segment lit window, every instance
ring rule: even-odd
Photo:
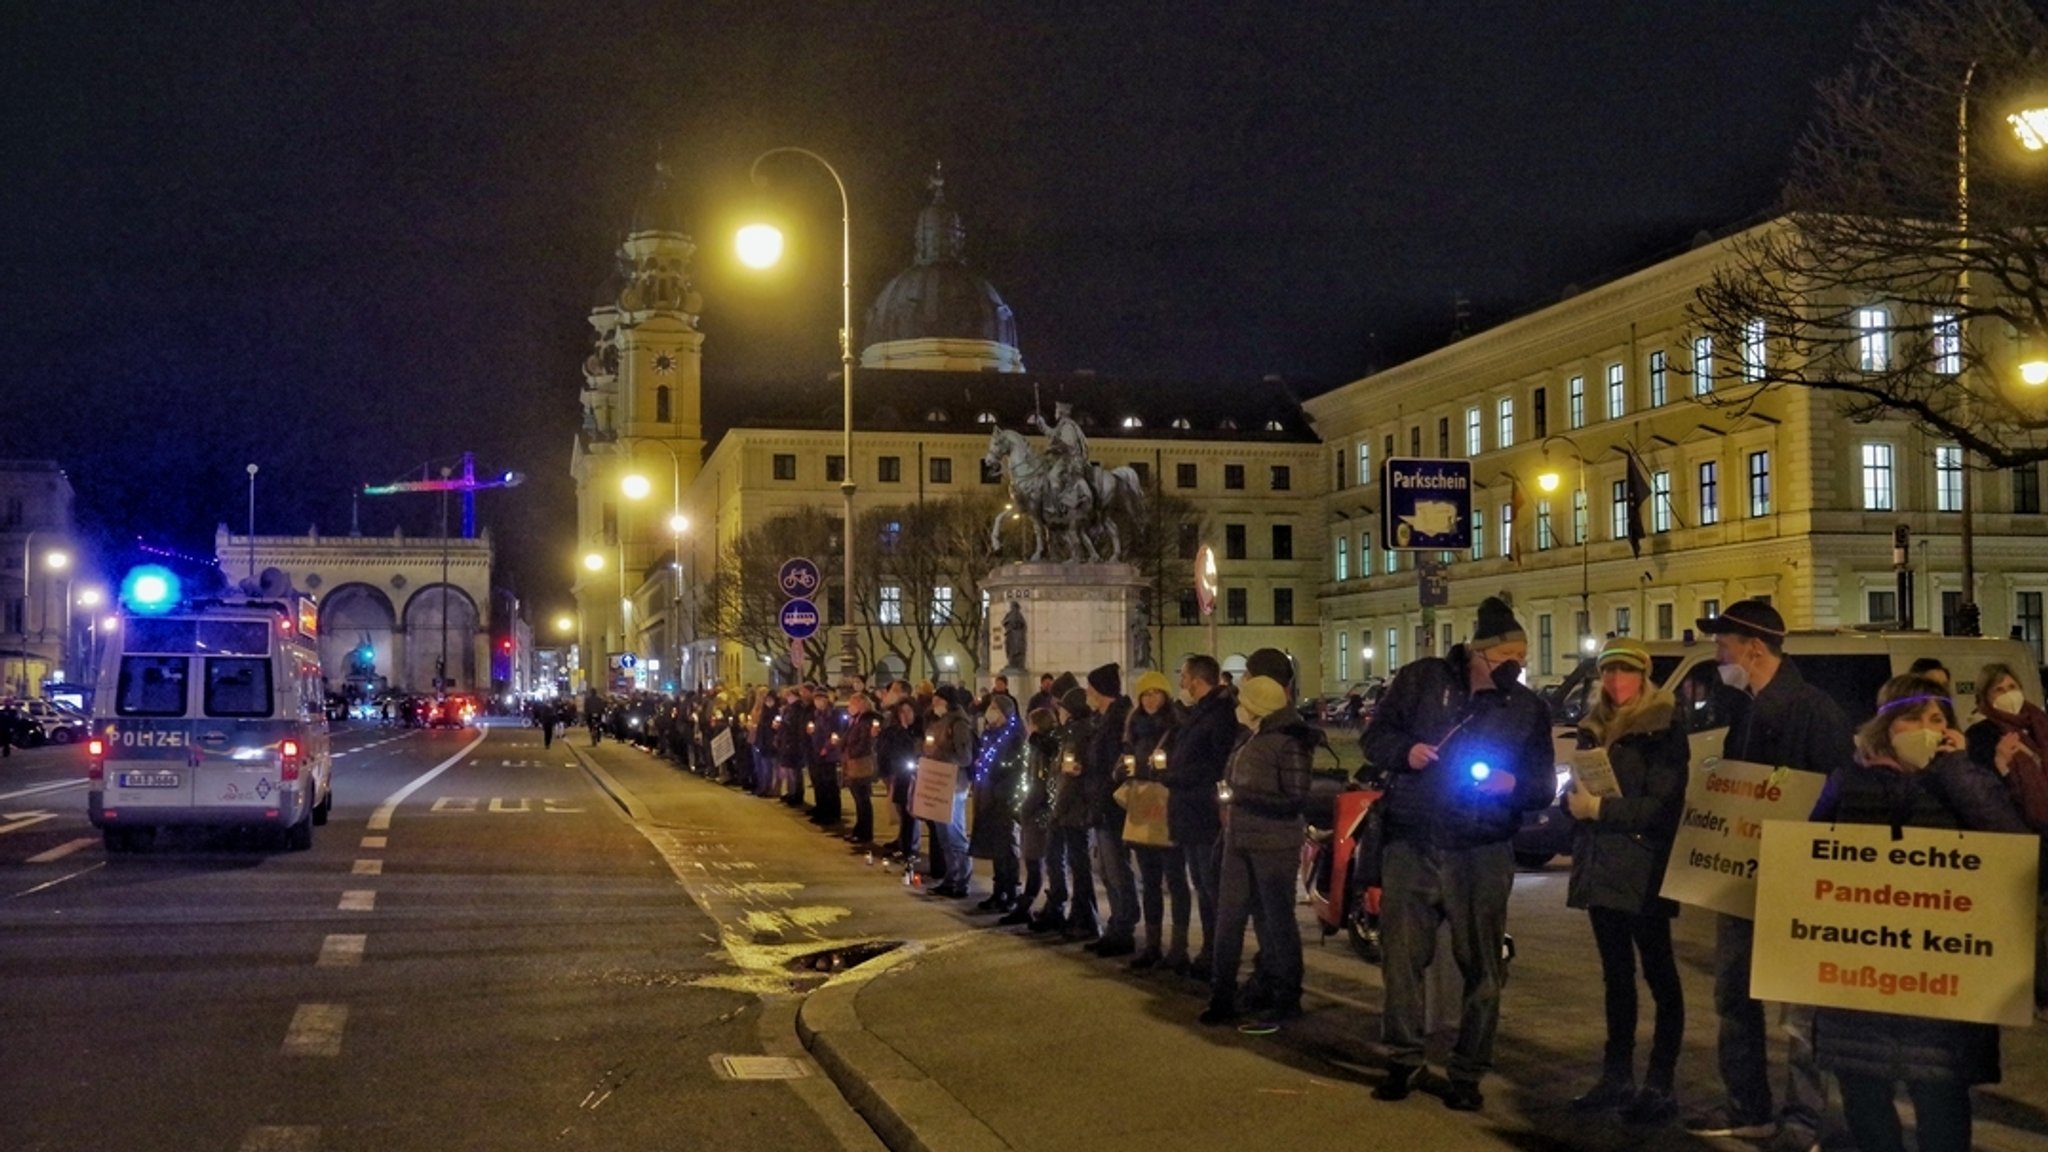
[[[1498,402],[1497,408],[1498,420],[1498,429],[1497,448],[1508,448],[1515,442],[1514,402],[1512,397],[1501,397]]]
[[[1340,630],[1337,634],[1338,664],[1338,682],[1343,683],[1348,683],[1350,679],[1349,664],[1349,633]]]
[[[980,425],[993,425],[999,422],[996,413],[990,410],[981,410],[976,417],[976,423]]]
[[[1568,423],[1570,428],[1576,429],[1584,426],[1585,422],[1584,400],[1585,384],[1583,375],[1569,378],[1567,387]]]
[[[1269,419],[1264,425],[1264,431],[1277,433],[1286,431],[1284,423],[1277,419]]]
[[[1667,355],[1662,349],[1650,352],[1649,366],[1650,403],[1652,407],[1662,407],[1667,401]]]
[[[902,591],[900,586],[895,584],[883,584],[879,591],[880,596],[878,618],[880,623],[887,625],[900,625],[902,621]]]
[[[1742,370],[1745,382],[1756,383],[1763,381],[1767,365],[1766,325],[1762,318],[1753,318],[1744,324],[1742,346]]]
[[[1362,486],[1369,485],[1375,482],[1376,478],[1371,468],[1371,445],[1366,442],[1360,442],[1357,446],[1356,456],[1357,464],[1357,483]]]
[[[1486,527],[1483,510],[1475,505],[1472,510],[1470,558],[1475,561],[1486,559],[1485,531]]]
[[[1358,576],[1363,577],[1369,577],[1373,575],[1373,556],[1371,542],[1371,535],[1369,531],[1361,531],[1358,546]]]
[[[1932,324],[1934,370],[1940,375],[1956,375],[1960,373],[1962,364],[1962,337],[1959,317],[1953,312],[1936,312]]]
[[[1186,416],[1180,416],[1172,419],[1171,423],[1171,427],[1176,430],[1191,430],[1192,426],[1191,422]]]
[[[1653,472],[1651,479],[1652,509],[1652,531],[1656,533],[1668,532],[1671,528],[1672,522],[1671,487],[1671,474],[1668,470]]]
[[[954,589],[950,586],[941,585],[933,588],[930,623],[935,627],[947,625],[952,619],[954,599]]]
[[[946,423],[950,418],[945,409],[934,408],[927,411],[924,419],[929,423]]]
[[[1120,426],[1124,429],[1128,430],[1141,429],[1144,425],[1142,418],[1136,415],[1127,415],[1120,421]]]
[[[1539,501],[1537,509],[1536,546],[1539,551],[1546,550],[1553,547],[1551,515],[1551,506],[1548,500]]]
[[[1625,479],[1612,482],[1610,494],[1610,524],[1611,538],[1615,540],[1625,540],[1629,538],[1628,525],[1627,485]]]
[[[1889,511],[1894,509],[1893,447],[1887,443],[1867,442],[1861,445],[1863,509],[1873,511]]]
[[[1334,562],[1334,580],[1343,581],[1349,579],[1349,536],[1341,536],[1335,539]]]
[[[1943,512],[1960,512],[1962,503],[1963,473],[1962,451],[1958,445],[1937,445],[1934,452],[1936,479],[1937,510]]]
[[[1573,494],[1573,544],[1583,545],[1587,542],[1588,526],[1588,495],[1583,489],[1576,489]]]
[[[1698,471],[1699,493],[1699,521],[1703,526],[1718,523],[1719,517],[1718,490],[1718,462],[1708,461],[1700,464]]]
[[[1770,455],[1767,450],[1748,453],[1747,472],[1749,516],[1756,517],[1769,515],[1771,511],[1771,490]]]
[[[1624,366],[1618,363],[1607,365],[1606,374],[1607,414],[1608,419],[1621,419],[1625,414],[1626,407]]]
[[[1479,406],[1468,407],[1466,414],[1466,450],[1468,457],[1475,457],[1483,453],[1482,415]]]
[[[1512,504],[1503,504],[1500,508],[1500,552],[1503,558],[1510,558],[1514,556],[1514,520]]]
[[[1693,396],[1704,396],[1713,392],[1714,377],[1713,362],[1713,341],[1711,336],[1702,335],[1694,338],[1692,351],[1693,369]]]
[[[1887,309],[1880,307],[1864,307],[1856,312],[1856,325],[1858,332],[1858,366],[1861,371],[1872,373],[1889,371],[1890,347],[1889,318]]]

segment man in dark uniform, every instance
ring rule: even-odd
[[[1715,1007],[1720,1019],[1718,1058],[1728,1102],[1686,1122],[1694,1134],[1768,1140],[1772,1148],[1803,1152],[1818,1146],[1818,1129],[1826,1107],[1826,1093],[1812,1050],[1812,1007],[1787,1005],[1781,1022],[1790,1040],[1787,1097],[1782,1114],[1774,1114],[1768,1067],[1764,1005],[1749,995],[1753,921],[1720,913],[1717,917]],[[1851,763],[1854,739],[1844,716],[1828,694],[1804,681],[1796,666],[1783,655],[1785,623],[1775,608],[1758,599],[1736,601],[1717,617],[1698,619],[1699,631],[1713,635],[1722,682],[1739,693],[1722,757],[1826,775]]]

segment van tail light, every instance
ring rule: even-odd
[[[88,779],[93,782],[103,782],[106,747],[105,739],[96,737],[88,740],[87,745],[88,767]]]
[[[287,739],[281,742],[280,751],[281,755],[280,774],[281,781],[289,782],[298,780],[300,767],[300,746],[297,740]]]

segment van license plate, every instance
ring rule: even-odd
[[[180,785],[181,779],[178,773],[154,772],[125,772],[119,774],[118,783],[122,788],[174,788]]]

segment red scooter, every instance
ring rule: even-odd
[[[1334,796],[1334,809],[1329,828],[1309,824],[1303,851],[1303,867],[1308,895],[1325,938],[1343,931],[1356,952],[1368,963],[1379,963],[1382,957],[1379,932],[1380,888],[1365,884],[1359,838],[1371,808],[1384,796],[1381,788],[1352,783]]]

